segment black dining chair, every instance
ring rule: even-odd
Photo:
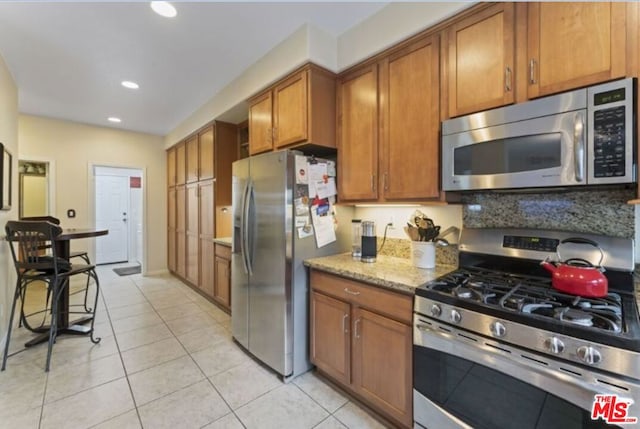
[[[94,330],[95,314],[99,293],[99,282],[94,265],[72,265],[65,259],[57,256],[55,239],[63,231],[58,225],[45,221],[8,221],[5,227],[6,240],[9,244],[17,277],[10,315],[9,323],[1,370],[5,369],[8,356],[11,335],[17,302],[24,299],[26,289],[36,281],[45,283],[48,290],[47,295],[51,297],[48,347],[45,370],[49,371],[53,345],[56,339],[57,325],[60,309],[58,303],[64,288],[68,288],[69,281],[73,275],[88,275],[95,281],[96,291],[90,330],[88,333],[92,342],[97,344],[101,338],[94,338]],[[42,248],[51,249],[44,252]]]
[[[51,216],[32,216],[28,217],[22,217],[21,220],[28,221],[47,221],[56,225],[60,225],[60,221],[58,218]],[[84,302],[83,304],[85,312],[91,312],[91,308],[87,307],[87,299],[91,276],[87,276],[87,281],[85,287],[70,294],[73,295],[84,292]],[[76,258],[81,258],[86,265],[92,265],[87,251],[75,251],[70,253],[69,260]],[[21,327],[23,320],[21,317],[20,325]]]

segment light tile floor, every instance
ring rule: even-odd
[[[6,371],[0,373],[0,428],[55,428],[116,428],[205,428],[210,429],[267,428],[381,428],[385,427],[365,410],[309,371],[286,385],[273,373],[248,356],[230,337],[230,316],[170,275],[144,277],[140,275],[119,277],[112,270],[113,266],[98,267],[101,289],[95,328],[102,341],[96,346],[86,337],[61,336],[53,348],[52,367],[49,373],[44,372],[46,343],[24,350],[23,343],[33,335],[24,328],[15,329],[11,341],[11,352]]]

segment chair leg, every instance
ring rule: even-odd
[[[61,291],[60,282],[58,279],[54,279],[54,284],[52,298],[53,296],[52,306],[51,321],[50,325],[49,334],[48,348],[45,368],[45,372],[49,372],[53,345],[55,341],[57,332],[58,301]]]
[[[91,275],[87,274],[87,280],[85,288],[84,301],[84,308],[87,313],[91,313],[92,311],[92,309],[88,307],[87,306],[87,301],[90,283],[91,277]]]
[[[7,334],[5,346],[3,356],[2,366],[0,370],[4,371],[6,367],[6,363],[8,356],[9,347],[12,330],[13,321],[15,314],[16,305],[19,298],[21,294],[22,288],[22,282],[20,278],[17,279],[16,288],[14,294],[14,298],[12,304],[9,321]]]
[[[98,302],[100,291],[99,281],[96,272],[92,270],[91,275],[94,280],[96,285],[95,300],[94,299],[93,316],[91,321],[90,340],[95,344],[99,343],[102,339],[99,337],[94,337],[94,327]],[[88,294],[88,289],[87,292]],[[86,299],[86,294],[85,297]]]

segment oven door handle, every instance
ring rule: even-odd
[[[640,382],[631,380],[602,383],[608,379],[605,375],[578,367],[570,364],[530,352],[465,331],[460,331],[450,326],[441,325],[437,322],[430,323],[415,315],[414,322],[414,347],[422,347],[461,358],[479,365],[494,369],[514,378],[532,385],[566,400],[585,410],[591,410],[595,394],[617,394],[626,397],[640,395]],[[616,388],[617,384],[624,387]]]
[[[578,112],[575,117],[574,122],[573,148],[574,162],[574,168],[575,180],[581,183],[584,179],[585,137],[585,132],[584,121],[582,113]]]

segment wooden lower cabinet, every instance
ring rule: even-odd
[[[215,270],[215,266],[212,261],[214,260],[214,252],[215,244],[211,238],[200,238],[200,280],[199,287],[201,291],[206,295],[213,298],[214,296],[215,283],[216,279]]]
[[[393,422],[403,427],[411,427],[413,420],[412,397],[412,297],[318,271],[311,270],[311,315],[310,356],[319,371],[352,393]]]
[[[334,379],[344,384],[349,384],[351,364],[350,359],[350,304],[316,292],[312,292],[311,307],[311,359],[318,368]]]
[[[219,244],[215,244],[215,282],[213,298],[221,305],[230,311],[231,301],[231,250],[229,246]]]

